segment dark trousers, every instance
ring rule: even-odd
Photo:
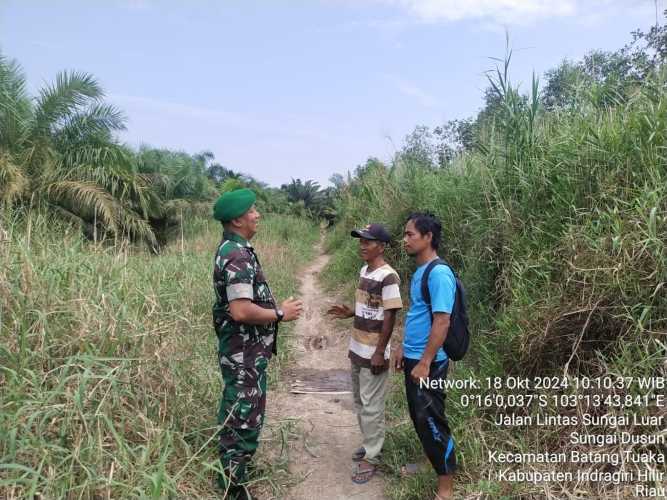
[[[419,361],[404,357],[405,387],[410,416],[425,453],[438,475],[450,475],[456,470],[455,446],[445,414],[445,389],[421,387],[411,379],[410,373]],[[433,362],[430,367],[429,380],[446,380],[448,368],[448,360],[439,362]]]

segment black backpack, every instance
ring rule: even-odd
[[[428,288],[428,278],[433,268],[438,265],[447,265],[452,271],[456,281],[456,290],[454,303],[450,319],[449,329],[445,340],[443,344],[443,348],[448,357],[454,361],[458,361],[462,359],[468,350],[470,338],[469,327],[469,322],[466,310],[465,299],[465,291],[463,285],[454,271],[443,259],[435,259],[428,264],[423,274],[421,284],[421,291],[424,302],[431,308],[431,299],[430,292]],[[433,313],[431,309],[431,317],[433,317]]]

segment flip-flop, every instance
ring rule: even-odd
[[[353,461],[358,462],[362,460],[365,456],[366,455],[366,451],[364,447],[360,447],[353,453],[352,458]]]
[[[419,472],[421,468],[419,464],[415,463],[406,463],[405,465],[401,467],[400,474],[403,477],[407,477],[415,475]]]
[[[351,477],[352,481],[356,484],[364,484],[368,482],[375,475],[377,471],[377,467],[374,465],[364,461],[364,462],[372,467],[368,469],[361,470],[361,462],[357,463],[354,469]]]

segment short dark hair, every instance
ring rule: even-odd
[[[441,240],[442,225],[437,217],[433,214],[429,212],[414,212],[409,215],[406,222],[413,221],[414,226],[422,236],[428,233],[432,233],[431,247],[436,250],[438,250]]]

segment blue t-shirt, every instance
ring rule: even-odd
[[[422,356],[428,341],[432,322],[430,309],[423,299],[421,291],[421,283],[423,274],[429,263],[426,263],[417,268],[411,279],[410,294],[411,303],[406,319],[403,345],[404,349],[404,357],[419,360]],[[445,265],[436,265],[428,276],[428,286],[431,297],[432,312],[442,312],[451,314],[456,294],[456,283],[454,275],[450,268]],[[433,361],[443,361],[448,358],[441,347]]]

